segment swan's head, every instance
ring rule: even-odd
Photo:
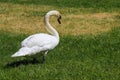
[[[61,23],[60,18],[61,20],[61,15],[59,11],[55,10],[52,10],[50,11],[45,15],[49,16],[56,15],[57,16],[57,20],[59,23],[60,25]]]

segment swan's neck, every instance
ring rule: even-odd
[[[58,33],[52,26],[49,22],[50,15],[46,15],[44,18],[44,23],[45,21],[46,28],[49,33],[54,36],[59,40],[59,34]]]

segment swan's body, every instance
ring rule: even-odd
[[[21,42],[21,47],[18,51],[17,53],[16,51],[16,53],[12,55],[12,57],[27,56],[34,55],[41,52],[45,52],[44,55],[45,56],[49,50],[53,49],[58,45],[59,41],[59,35],[57,31],[50,25],[49,20],[50,16],[52,15],[56,15],[58,18],[59,23],[61,18],[61,17],[59,12],[55,10],[51,10],[53,11],[50,11],[46,14],[44,19],[46,26],[46,28],[50,34],[40,33],[32,35],[25,39]]]

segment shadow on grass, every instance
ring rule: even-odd
[[[16,61],[9,63],[8,63],[3,67],[6,68],[13,68],[18,67],[22,65],[37,64],[43,64],[43,62],[41,62],[35,59],[31,60],[27,59],[23,59],[25,60]]]

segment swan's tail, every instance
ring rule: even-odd
[[[31,48],[27,47],[23,47],[19,49],[20,50],[11,56],[12,57],[16,57],[25,56],[29,55],[27,56],[33,55],[43,50],[41,49],[43,48],[36,46],[35,46]]]
[[[29,55],[31,54],[31,49],[27,47],[23,47],[19,49],[20,50],[11,56],[12,57],[17,57]]]

